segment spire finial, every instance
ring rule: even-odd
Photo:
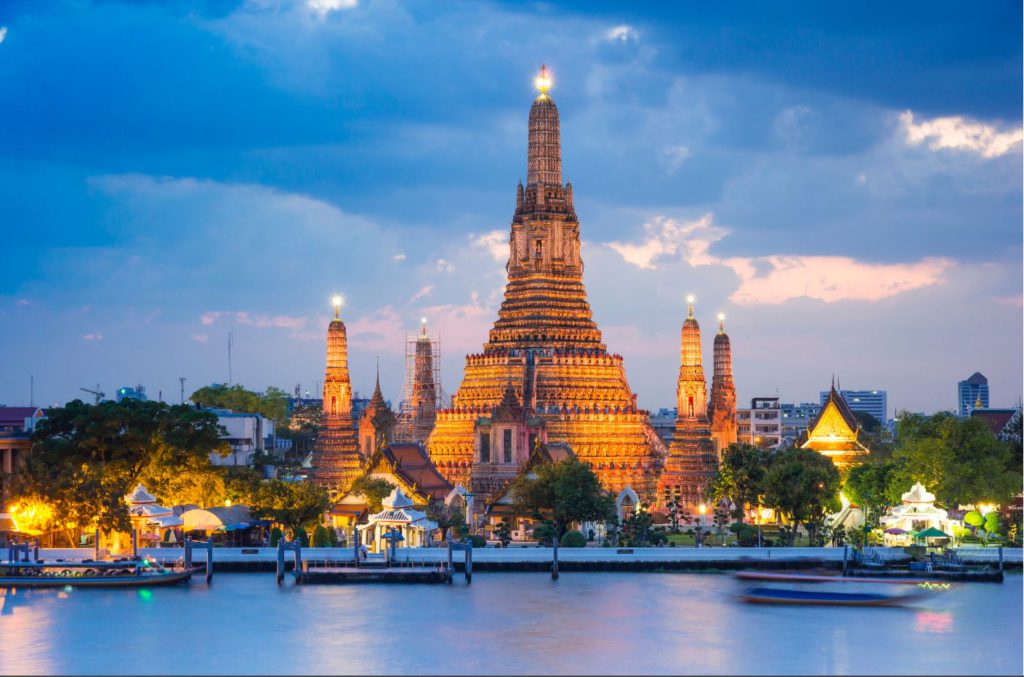
[[[695,300],[694,294],[689,294],[686,299],[688,304],[688,317],[693,319],[694,315],[694,309],[693,305]]]
[[[422,316],[421,321],[422,328],[421,331],[421,336],[426,337],[427,335],[427,318]]]
[[[340,319],[340,311],[343,304],[343,297],[339,294],[335,294],[332,299],[332,305],[334,306],[335,314],[335,319]]]
[[[719,333],[724,335],[724,321],[725,317],[724,313],[718,313],[719,327]]]
[[[542,95],[545,95],[551,87],[552,83],[552,80],[546,68],[546,65],[542,64],[541,70],[535,81],[535,85]]]
[[[379,391],[379,355],[377,355],[376,358],[376,387]]]
[[[833,371],[831,382],[831,389],[834,390],[835,388],[835,375]]]

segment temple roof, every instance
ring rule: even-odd
[[[156,503],[156,498],[146,489],[142,483],[138,483],[134,490],[128,495],[125,498],[128,503],[135,504],[151,504]]]
[[[842,396],[833,385],[831,388],[829,395],[814,421],[810,424],[808,428],[811,432],[811,436],[814,437],[814,431],[825,418],[828,410],[835,409],[849,428],[852,434],[856,435],[859,428],[859,424],[855,416]]]
[[[380,467],[382,462],[391,468],[394,473],[425,498],[443,500],[454,488],[438,471],[430,460],[425,448],[420,443],[394,443],[383,447],[372,455],[367,465],[367,474],[371,474]]]
[[[1015,409],[986,409],[978,408],[971,411],[971,417],[979,418],[987,425],[994,435],[1000,435],[1019,410]]]

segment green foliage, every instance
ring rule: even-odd
[[[276,547],[283,536],[282,530],[278,527],[274,526],[270,533],[270,547]]]
[[[322,525],[317,525],[313,531],[312,544],[313,547],[329,547],[333,544],[327,528]]]
[[[374,513],[379,512],[382,508],[382,500],[388,496],[395,488],[394,484],[382,478],[377,478],[366,475],[364,475],[353,482],[350,488],[350,493],[362,494],[366,499],[370,513]]]
[[[634,514],[622,522],[620,539],[623,545],[631,547],[644,547],[649,545],[652,537],[651,518],[649,514],[642,505],[638,505]]]
[[[977,511],[971,511],[966,513],[963,519],[966,524],[976,527],[982,527],[986,519]]]
[[[264,482],[258,489],[249,506],[254,515],[280,523],[290,534],[305,533],[304,527],[317,525],[330,506],[328,495],[324,489],[310,482],[287,482],[275,479]]]
[[[282,426],[287,423],[288,396],[286,392],[274,387],[268,387],[263,394],[248,390],[240,385],[228,386],[224,384],[217,384],[197,389],[190,397],[190,401],[204,407],[222,408],[237,412],[258,413]]]
[[[226,449],[216,417],[187,406],[135,400],[107,401],[92,406],[75,399],[64,407],[50,409],[33,434],[32,450],[16,480],[13,492],[15,498],[29,497],[46,502],[53,509],[55,522],[86,527],[94,523],[102,529],[128,531],[130,523],[124,498],[143,478],[152,484],[149,488],[161,502],[172,505],[184,496],[189,498],[217,491],[217,471],[208,460],[211,453],[224,453]],[[188,481],[195,482],[194,493],[185,493]]]
[[[486,539],[483,536],[472,534],[465,538],[471,543],[474,548],[482,548],[486,547],[487,543]]]
[[[579,531],[572,530],[565,532],[559,540],[560,547],[573,548],[580,548],[586,546],[586,537]]]
[[[753,546],[757,544],[758,536],[757,530],[753,527],[745,524],[741,524],[740,528],[737,532],[737,541],[741,546],[748,547]]]
[[[744,528],[748,528],[748,526],[741,522],[735,522],[729,525],[729,531],[735,534],[739,534]]]
[[[848,499],[854,504],[863,508],[872,513],[879,514],[884,506],[890,504],[889,495],[890,479],[898,469],[898,462],[890,460],[873,461],[869,455],[869,461],[852,467],[848,471],[843,490]]]
[[[722,460],[717,474],[712,484],[712,495],[717,501],[729,500],[736,505],[738,513],[746,505],[759,505],[765,489],[764,482],[773,456],[765,450],[743,443],[736,443],[728,446],[722,453]]]
[[[775,453],[765,478],[765,503],[790,520],[794,525],[803,523],[812,537],[820,526],[826,514],[838,511],[841,505],[838,498],[840,479],[839,474],[831,460],[812,450],[793,448]],[[794,528],[789,535],[790,546],[794,541],[796,532]]]
[[[433,501],[427,507],[426,512],[428,519],[437,523],[442,532],[444,539],[447,540],[448,534],[448,530],[453,527],[465,528],[466,524],[466,517],[464,509],[458,505],[449,505],[442,501]]]
[[[308,534],[304,528],[299,528],[295,533],[294,539],[300,542],[301,547],[305,548],[310,546],[309,538]]]
[[[999,515],[995,512],[990,512],[985,517],[983,528],[987,534],[997,534],[1000,530],[1000,522]]]
[[[545,522],[535,526],[533,532],[533,537],[541,546],[550,547],[556,535],[556,528],[549,522]]]
[[[574,458],[570,458],[559,463],[542,465],[537,468],[534,479],[524,474],[519,476],[510,487],[516,513],[540,519],[550,519],[559,535],[565,533],[573,522],[606,520],[615,514],[614,500],[603,488],[597,476],[590,467]]]
[[[900,419],[898,431],[898,444],[892,458],[900,464],[892,476],[889,499],[896,499],[898,491],[904,491],[915,482],[920,482],[936,495],[939,502],[945,505],[952,505],[982,501],[1005,504],[1022,486],[1020,474],[1012,471],[1013,455],[1010,443],[999,440],[981,419],[970,417],[962,419],[947,413],[942,413],[929,417],[903,415]]]
[[[494,528],[494,535],[499,541],[502,548],[507,548],[511,542],[512,538],[512,531],[511,526],[507,519],[502,519],[500,523]]]
[[[862,411],[852,412],[862,431],[871,434],[878,434],[882,428],[882,423],[870,413]]]

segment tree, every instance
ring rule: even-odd
[[[465,512],[461,506],[447,504],[443,501],[433,501],[427,507],[426,514],[429,519],[437,523],[442,532],[442,539],[448,541],[448,530],[453,527],[465,528],[466,524],[466,517]]]
[[[531,516],[537,519],[549,518],[555,528],[557,537],[561,537],[573,522],[606,520],[615,513],[614,500],[602,487],[597,476],[590,467],[574,458],[570,458],[558,463],[540,465],[534,475],[522,474],[510,486],[514,508],[518,514]]]
[[[218,473],[209,460],[210,453],[226,453],[228,445],[220,439],[222,430],[213,414],[199,411],[187,406],[135,400],[107,401],[92,406],[75,399],[64,407],[50,409],[33,434],[31,451],[16,481],[15,497],[31,497],[52,507],[56,523],[85,527],[94,523],[101,529],[126,531],[131,527],[125,497],[143,477],[154,484],[150,488],[158,500],[173,504],[184,488],[182,478],[202,482]]]
[[[793,528],[789,532],[789,542],[792,547],[795,540],[796,525],[803,524],[813,540],[826,514],[838,511],[840,507],[838,496],[840,483],[840,476],[831,460],[815,451],[806,449],[790,448],[779,452],[774,456],[765,478],[765,503],[790,520]]]
[[[197,389],[190,397],[191,402],[201,406],[223,408],[238,412],[258,413],[283,427],[287,424],[289,399],[286,391],[270,386],[262,393],[248,390],[239,385],[214,384]]]
[[[853,503],[863,508],[867,517],[877,519],[883,508],[891,503],[889,496],[890,477],[901,475],[899,471],[899,462],[891,460],[876,461],[869,460],[862,464],[856,465],[849,469],[843,489],[844,494]]]
[[[350,493],[362,494],[367,501],[368,509],[371,514],[379,512],[382,508],[382,501],[396,488],[394,484],[382,478],[377,478],[366,475],[364,475],[353,482],[350,488]]]
[[[728,446],[723,452],[718,472],[712,486],[713,496],[718,500],[730,500],[736,507],[737,517],[741,517],[744,505],[759,506],[764,490],[764,481],[772,457],[770,452],[748,444],[736,443]]]
[[[900,419],[898,444],[892,458],[901,464],[893,475],[894,482],[889,489],[890,499],[894,499],[898,492],[905,491],[913,482],[920,482],[936,495],[938,501],[946,506],[983,501],[1006,504],[1014,493],[1021,490],[1021,477],[1010,470],[1013,462],[1010,443],[999,440],[981,419],[971,417],[960,419],[946,412],[929,417],[907,415]]]
[[[512,538],[512,533],[511,526],[507,519],[503,518],[495,528],[494,531],[494,535],[498,540],[502,548],[507,548],[511,542]]]
[[[559,542],[559,547],[572,548],[581,548],[586,546],[586,538],[580,531],[570,530],[565,533],[561,538]]]
[[[651,531],[652,521],[650,515],[642,504],[638,504],[635,512],[629,517],[623,520],[621,534],[621,539],[624,545],[635,547],[643,547],[648,545],[651,540],[652,530]]]
[[[324,513],[330,508],[330,502],[326,490],[310,482],[287,482],[275,479],[267,481],[261,485],[250,508],[252,513],[280,524],[295,538],[306,527],[314,526],[320,522]]]

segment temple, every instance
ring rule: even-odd
[[[703,501],[710,483],[718,467],[718,459],[708,417],[706,383],[702,363],[700,326],[693,314],[693,296],[688,299],[688,316],[683,323],[681,331],[680,366],[677,388],[677,415],[674,433],[659,485],[658,497],[663,504],[673,501],[678,504],[692,507]]]
[[[437,410],[441,402],[439,369],[440,351],[439,339],[431,339],[427,332],[427,320],[423,317],[421,333],[416,337],[407,340],[406,361],[406,378],[403,390],[403,400],[395,436],[397,440],[404,442],[426,442],[435,425]]]
[[[810,424],[806,433],[802,435],[799,444],[801,448],[812,449],[830,458],[836,466],[842,468],[862,461],[861,457],[868,454],[870,450],[858,440],[860,426],[853,413],[833,382],[829,395],[818,415]]]
[[[334,297],[335,316],[329,325],[327,335],[326,366],[323,390],[323,413],[321,430],[313,450],[311,479],[327,489],[332,498],[344,493],[353,480],[360,474],[361,457],[351,412],[351,385],[348,367],[346,327],[340,318],[341,297]]]
[[[395,416],[383,397],[380,384],[378,364],[376,375],[375,388],[369,403],[363,410],[358,423],[358,434],[361,446],[361,453],[364,459],[370,457],[373,453],[384,445],[390,444],[393,440],[393,433],[395,425]]]
[[[574,209],[571,183],[562,183],[559,112],[548,92],[552,81],[544,68],[536,82],[540,92],[530,110],[526,185],[519,184],[510,232],[506,290],[496,320],[481,353],[467,355],[463,380],[449,407],[438,411],[428,446],[432,460],[451,483],[471,487],[473,492],[492,496],[520,468],[538,443],[566,443],[580,460],[590,464],[607,488],[617,493],[630,486],[647,501],[654,500],[664,445],[649,424],[647,412],[639,410],[626,378],[622,356],[608,352],[592,316],[583,281],[579,223]]]
[[[724,449],[737,442],[738,428],[736,413],[736,395],[732,372],[731,341],[724,328],[724,315],[719,314],[719,329],[714,340],[714,369],[710,402],[708,409],[709,426],[719,460]]]

